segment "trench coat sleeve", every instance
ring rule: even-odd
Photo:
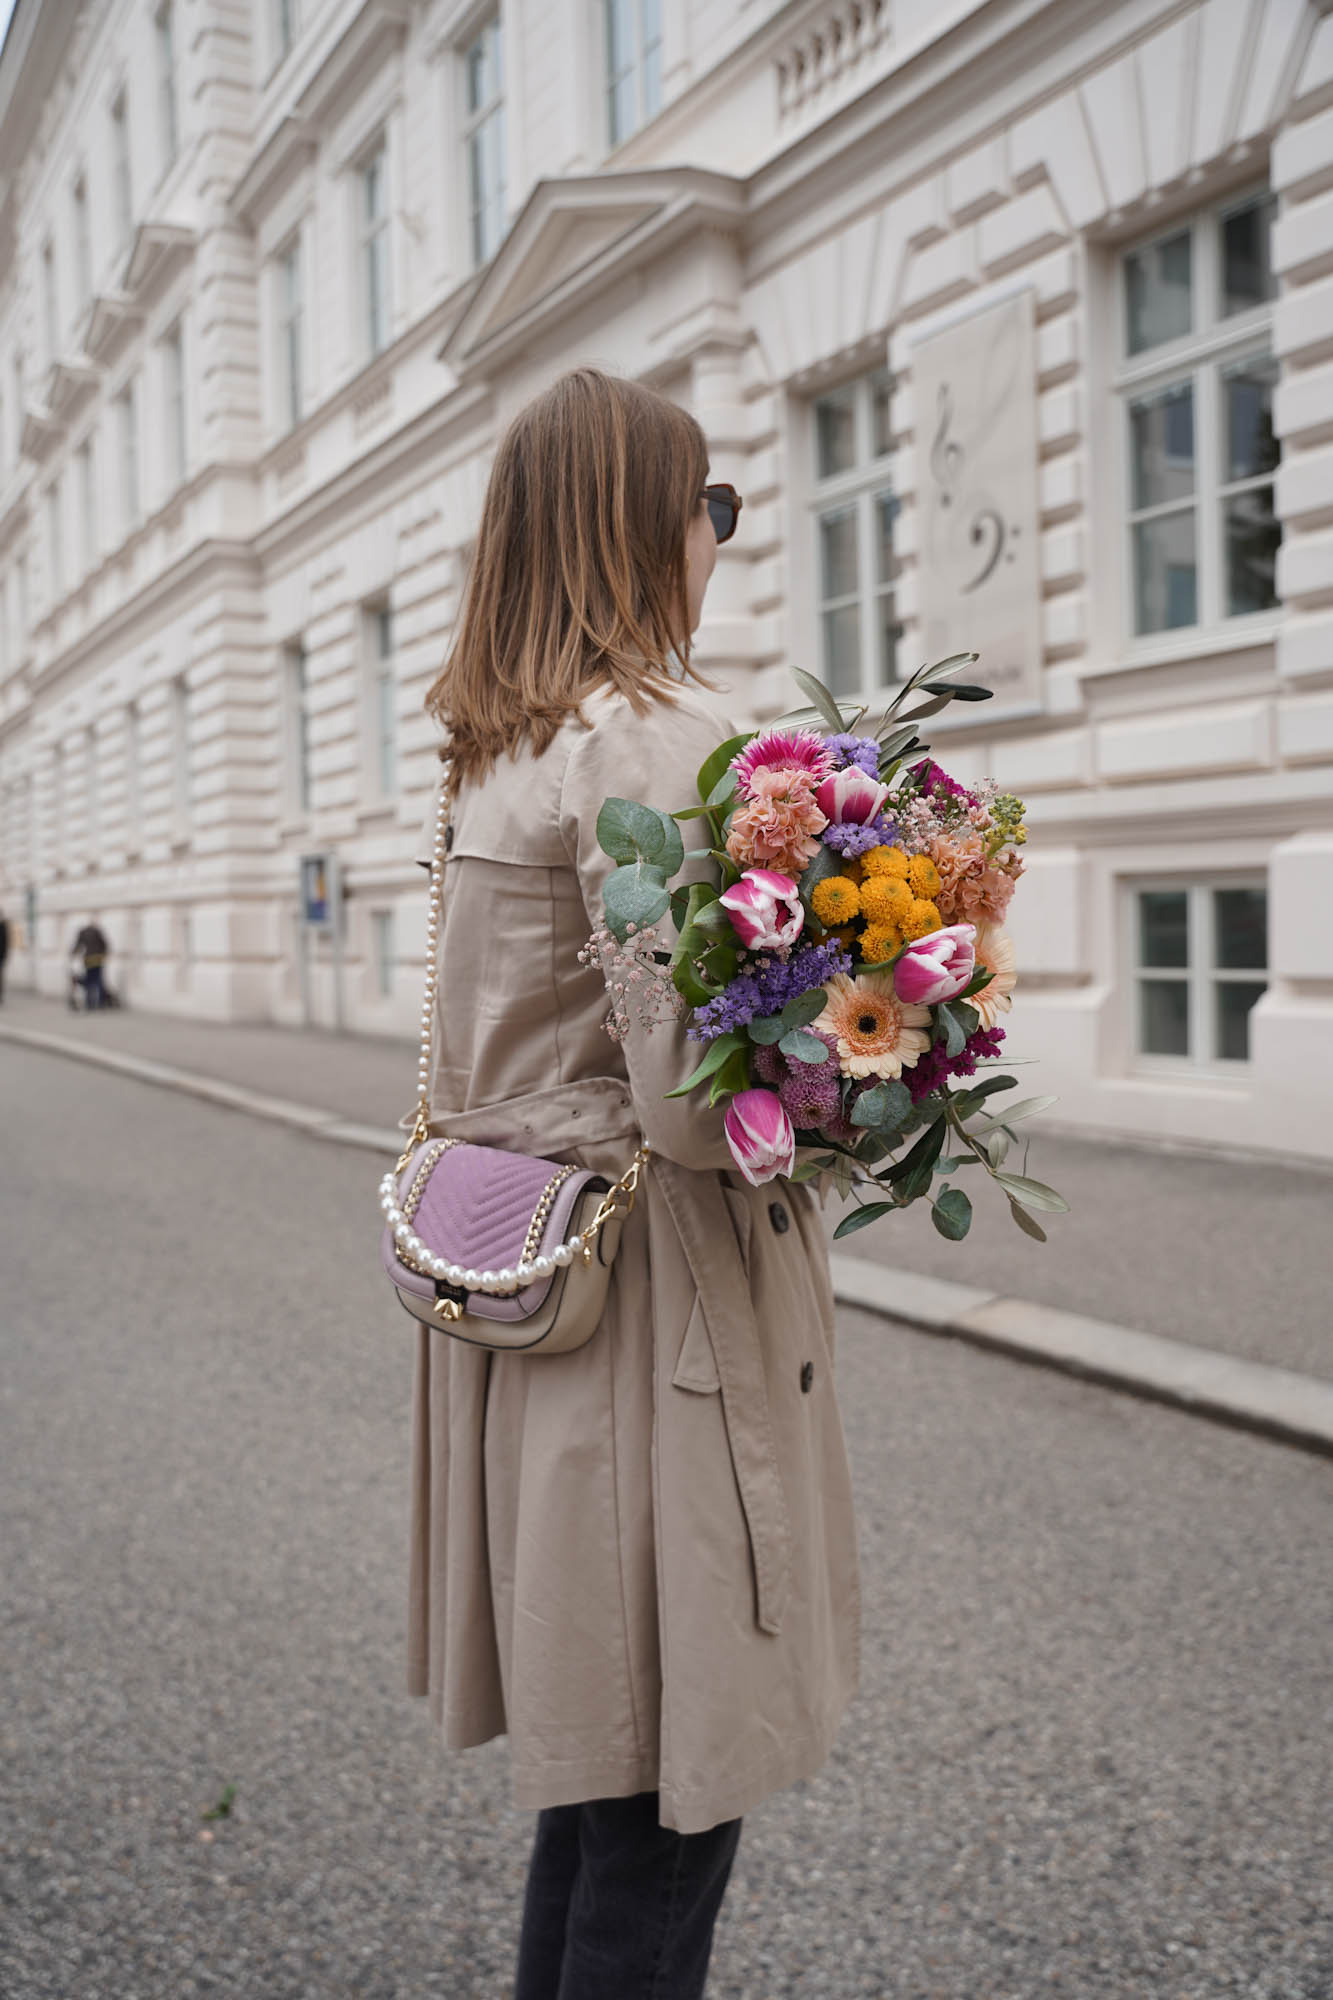
[[[576,870],[591,929],[604,923],[602,888],[615,863],[599,846],[595,830],[598,813],[607,796],[624,797],[668,811],[696,803],[696,774],[705,757],[729,733],[724,719],[684,701],[676,709],[664,704],[647,717],[636,717],[626,704],[617,715],[578,735],[567,762],[561,789],[560,815],[562,840]],[[655,1153],[688,1169],[730,1169],[736,1165],[725,1138],[722,1107],[708,1107],[706,1086],[671,1101],[664,1095],[691,1075],[704,1054],[703,1044],[686,1039],[684,1020],[647,1027],[634,1023],[622,1044],[635,1110],[645,1139]],[[669,916],[658,926],[665,940],[675,939]],[[687,863],[681,881],[693,872]]]

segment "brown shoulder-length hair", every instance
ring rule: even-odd
[[[483,776],[526,738],[540,756],[563,721],[595,687],[609,682],[642,714],[654,697],[671,701],[677,682],[668,663],[673,650],[689,678],[711,687],[691,665],[684,539],[707,477],[707,447],[697,420],[668,398],[642,385],[583,366],[562,376],[518,414],[502,439],[492,468],[454,641],[424,705],[447,732],[439,754],[452,760],[450,786]]]

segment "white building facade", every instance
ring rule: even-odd
[[[1022,986],[1009,1047],[1037,1058],[1071,1128],[1333,1155],[1333,12],[1315,0],[666,0],[20,0],[0,62],[0,903],[20,929],[9,980],[63,993],[73,932],[94,912],[113,941],[112,979],[142,1008],[411,1034],[420,999],[425,899],[412,857],[435,747],[422,699],[445,654],[493,444],[515,408],[567,366],[589,360],[655,383],[693,409],[710,437],[712,471],[746,496],[738,534],[721,554],[697,648],[739,713],[758,718],[792,704],[791,661],[870,699],[926,657],[969,644],[997,697],[930,724],[934,754],[962,781],[989,774],[1028,800],[1028,872],[1011,910]],[[334,856],[344,920],[337,946],[301,928],[300,857]]]

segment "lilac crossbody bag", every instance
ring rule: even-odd
[[[449,791],[443,783],[431,857],[431,887],[418,1097],[412,1133],[397,1164],[380,1182],[382,1263],[404,1308],[418,1320],[472,1344],[500,1350],[564,1353],[586,1342],[601,1319],[623,1221],[631,1210],[649,1147],[642,1143],[617,1182],[576,1166],[430,1134],[429,1092]]]

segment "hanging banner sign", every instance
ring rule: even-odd
[[[334,926],[340,898],[337,856],[330,854],[301,856],[301,910],[303,923],[310,929],[329,930]]]
[[[929,661],[964,651],[979,653],[975,680],[993,690],[993,701],[972,717],[1041,707],[1042,626],[1038,539],[1038,447],[1034,295],[1026,290],[922,339],[911,351],[921,533],[920,556],[921,657]]]

